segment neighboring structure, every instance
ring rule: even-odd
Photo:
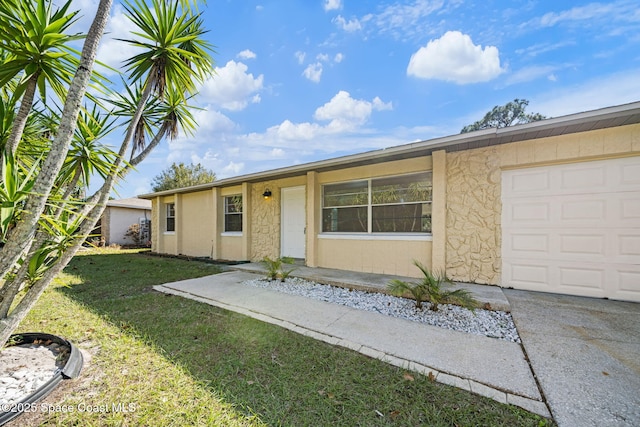
[[[100,244],[107,246],[114,244],[121,245],[133,245],[137,243],[133,237],[125,235],[129,229],[134,224],[138,224],[138,241],[144,244],[148,242],[151,238],[150,233],[151,231],[150,222],[152,214],[152,205],[151,201],[137,198],[128,198],[117,200],[109,200],[101,218],[99,226],[100,232]]]
[[[415,258],[434,270],[444,270],[453,280],[541,291],[640,301],[640,102],[499,129],[489,129],[216,181],[209,184],[139,196],[153,201],[152,251],[220,259],[257,261],[266,257],[291,256],[304,259],[307,266],[412,276],[420,272],[411,264]]]

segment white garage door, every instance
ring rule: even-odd
[[[640,157],[625,158],[503,171],[502,178],[502,287],[635,301],[640,301]]]

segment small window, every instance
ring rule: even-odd
[[[175,230],[175,204],[173,203],[168,203],[166,206],[166,231],[169,232],[174,232]]]
[[[242,195],[225,196],[224,225],[224,232],[242,232],[242,218],[243,210]]]

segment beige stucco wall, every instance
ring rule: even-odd
[[[210,190],[181,194],[181,206],[182,210],[176,218],[180,225],[178,232],[180,243],[181,254],[190,256],[207,257],[212,257],[214,249],[215,239],[215,213],[213,209],[213,192]]]
[[[155,197],[152,201],[151,226],[151,248],[153,252],[160,253],[159,244],[161,240],[160,229],[159,209],[160,199],[159,197]]]
[[[419,271],[412,263],[413,259],[419,260],[428,267],[431,263],[431,241],[424,240],[418,241],[404,240],[400,239],[396,240],[367,238],[355,239],[343,239],[335,237],[321,237],[318,241],[318,266],[323,267],[355,271],[416,277],[421,276]]]
[[[453,280],[490,284],[500,284],[501,254],[501,172],[505,169],[585,161],[640,154],[640,124],[546,138],[458,152],[447,153],[447,169],[446,272]]]
[[[165,205],[168,203],[177,203],[176,197],[172,195],[170,196],[156,197],[152,202],[152,251],[160,253],[173,254],[173,255],[177,254],[177,245],[176,232],[166,232],[166,211]],[[176,220],[176,230],[178,226],[178,222]]]

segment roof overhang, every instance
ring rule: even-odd
[[[240,184],[244,182],[252,183],[266,180],[279,179],[303,175],[310,171],[323,172],[349,167],[354,167],[429,155],[435,151],[442,150],[452,152],[522,141],[596,130],[640,123],[640,102],[621,105],[518,125],[498,129],[494,128],[422,141],[361,153],[238,176],[214,181],[210,183],[140,195],[138,197],[146,199],[179,193],[203,191],[213,188]]]

